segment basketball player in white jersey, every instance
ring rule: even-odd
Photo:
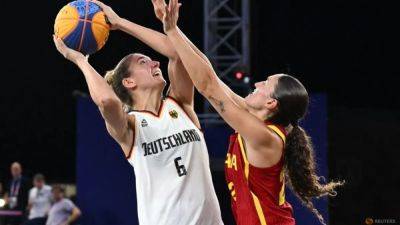
[[[100,2],[93,1],[101,6],[111,24],[111,29],[118,29],[130,34],[169,58],[168,73],[171,82],[167,97],[163,99],[162,94],[166,83],[159,67],[159,63],[142,54],[131,54],[123,58],[113,71],[108,72],[105,79],[89,64],[87,58],[80,53],[69,48],[58,38],[54,36],[54,42],[58,50],[63,56],[77,65],[83,73],[89,88],[90,95],[102,114],[109,134],[118,142],[129,162],[135,168],[138,214],[140,225],[222,225],[219,204],[213,186],[209,164],[209,159],[204,137],[200,129],[200,124],[193,108],[194,89],[192,83],[177,54],[164,34],[145,28],[121,18],[109,7]],[[124,104],[132,110],[128,115],[124,110]]]

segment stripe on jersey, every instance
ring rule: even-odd
[[[267,127],[274,131],[277,135],[278,133],[278,136],[282,139],[285,144],[286,140],[286,136],[284,134],[277,126],[273,125],[268,125]]]
[[[249,172],[249,162],[248,162],[245,149],[242,138],[240,134],[238,134],[237,139],[238,137],[239,144],[241,151],[244,163],[245,163],[245,174],[246,180],[248,180]]]
[[[261,225],[267,225],[263,210],[262,209],[260,202],[257,196],[252,192],[251,192],[255,206],[257,212]]]
[[[261,225],[267,225],[264,213],[261,206],[260,202],[257,196],[250,190],[257,213]],[[248,181],[249,171],[249,164],[246,153],[242,138],[240,134],[238,134],[237,139],[238,137],[239,144],[241,151],[243,160],[245,164],[245,169],[244,167],[245,173],[246,181]]]
[[[165,99],[163,99],[160,104],[159,110],[158,110],[156,115],[154,112],[146,110],[131,110],[131,112],[135,112],[146,113],[153,116],[157,118],[161,118],[160,117],[162,114],[164,106]]]

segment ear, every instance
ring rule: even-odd
[[[124,78],[122,81],[123,86],[129,89],[132,89],[136,87],[136,83],[134,79],[130,77],[126,77],[128,78]]]
[[[265,106],[266,106],[268,110],[273,111],[277,109],[278,103],[276,99],[270,98],[269,98],[266,103]]]

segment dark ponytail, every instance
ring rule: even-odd
[[[336,196],[335,188],[343,184],[343,182],[330,182],[326,184],[321,184],[320,181],[321,177],[316,174],[314,152],[310,138],[300,126],[295,125],[287,137],[285,149],[285,170],[288,183],[294,192],[304,205],[314,213],[322,224],[326,224],[322,216],[314,206],[311,200],[314,197],[318,198],[327,195],[332,196]]]
[[[344,182],[330,182],[324,185],[319,181],[324,177],[319,177],[316,173],[314,153],[310,137],[306,133],[297,123],[303,118],[307,111],[309,100],[308,94],[304,86],[294,77],[287,75],[280,76],[272,97],[278,101],[278,111],[268,120],[274,123],[288,128],[289,124],[292,128],[286,139],[284,161],[285,176],[289,186],[305,206],[311,210],[318,218],[321,223],[325,224],[323,217],[314,206],[312,202],[312,198],[317,198],[328,195],[331,196],[336,196],[335,187],[343,185]]]

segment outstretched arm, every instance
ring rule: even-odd
[[[230,126],[236,130],[256,149],[261,146],[266,146],[272,142],[273,134],[264,124],[263,122],[244,109],[238,106],[224,89],[222,83],[210,65],[191,48],[189,43],[185,39],[177,28],[177,22],[179,9],[178,0],[170,0],[168,8],[164,17],[164,30],[167,34],[175,49],[178,53],[194,84],[198,91],[207,98],[217,111]]]
[[[86,57],[81,54],[81,53],[67,47],[60,38],[53,36],[53,39],[57,49],[64,57],[78,66],[83,73],[89,89],[90,95],[94,102],[98,107],[105,121],[106,121],[107,129],[110,134],[120,145],[127,156],[130,152],[133,140],[133,126],[131,126],[134,121],[130,118],[128,121],[128,116],[123,110],[123,106],[122,104],[110,86],[106,82],[102,76],[98,74],[96,70],[90,65]]]
[[[106,5],[100,1],[94,0],[92,1],[97,4],[102,8],[110,23],[112,29],[117,29],[126,32],[144,43],[161,54],[169,58],[168,70],[168,74],[170,82],[170,86],[168,91],[168,95],[178,100],[193,122],[199,127],[200,124],[193,108],[194,94],[194,86],[185,69],[177,53],[166,35],[151,29],[142,26],[120,17],[113,11],[111,7]],[[158,19],[162,20],[160,9],[164,9],[163,2],[156,0],[152,0],[155,12]]]
[[[178,56],[165,34],[156,31],[142,26],[128,20],[120,17],[111,7],[97,0],[91,0],[95,3],[101,7],[105,14],[111,26],[111,29],[115,29],[123,31],[127,33],[141,41],[156,51],[170,59],[176,59]]]
[[[219,79],[220,84],[224,90],[238,106],[244,109],[246,109],[246,105],[243,98],[231,90],[225,83],[220,80]],[[200,56],[202,60],[208,64],[208,66],[212,68],[212,64],[211,63],[205,54],[198,49],[187,37],[179,28],[178,26],[177,29],[183,38],[186,42],[198,56]]]

